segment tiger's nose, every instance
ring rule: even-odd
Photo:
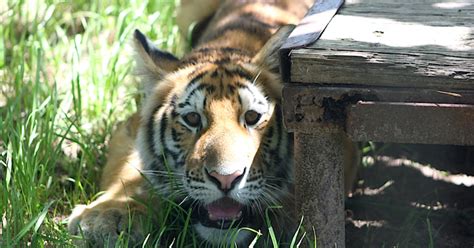
[[[232,189],[242,178],[244,173],[244,171],[242,171],[238,170],[231,174],[225,175],[219,174],[218,172],[214,171],[208,174],[212,182],[221,187],[219,188],[226,193]]]

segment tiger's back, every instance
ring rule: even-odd
[[[255,1],[249,0],[225,1],[213,0],[196,1],[192,0],[184,0],[178,11],[177,22],[181,29],[185,34],[193,33],[195,37],[190,37],[193,41],[193,46],[198,48],[205,47],[229,47],[242,49],[250,53],[257,53],[279,27],[290,24],[297,24],[314,1],[308,0],[301,0],[297,1],[285,0],[259,0]],[[187,32],[194,23],[196,31],[192,32]],[[195,13],[197,9],[200,13]]]

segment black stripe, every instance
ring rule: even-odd
[[[186,125],[180,122],[178,122],[178,126],[179,125],[187,130],[187,131],[192,132],[194,131],[192,130]]]
[[[236,75],[248,80],[252,82],[254,80],[255,76],[248,72],[244,70],[237,68],[230,69],[226,68],[224,68],[224,73],[228,75],[229,76],[234,76]]]
[[[165,148],[165,136],[167,125],[168,120],[164,113],[163,114],[161,117],[160,124],[160,140],[162,144],[164,150]]]
[[[228,91],[230,95],[234,94],[234,93],[236,89],[233,85],[229,84],[227,86]]]
[[[154,141],[154,128],[155,116],[156,114],[162,106],[160,105],[159,105],[153,109],[151,117],[147,124],[147,128],[146,132],[147,138],[147,143],[151,153],[156,157],[157,155],[156,149]]]
[[[211,85],[203,84],[201,84],[191,91],[186,98],[184,103],[189,105],[190,100],[197,91],[202,91],[200,90],[207,89],[205,90],[211,93],[215,90],[215,87]]]
[[[214,70],[211,74],[210,77],[213,78],[217,78],[219,75],[218,70]]]
[[[167,148],[168,143],[167,145],[165,138],[167,128],[168,124],[168,117],[163,114],[160,123],[160,139],[163,151],[165,158],[167,158],[169,154],[172,158],[174,163],[176,161],[177,161],[179,154],[179,153],[174,152]]]
[[[218,59],[213,62],[214,64],[219,65],[223,65],[228,64],[232,61],[231,60],[229,57],[223,57],[225,58]]]
[[[252,103],[254,103],[255,102],[256,96],[253,90],[246,86],[245,88],[250,92],[252,96],[252,101],[253,99]]]
[[[175,93],[171,98],[170,104],[173,108],[176,106],[176,102],[178,99],[178,97]]]
[[[202,105],[205,110],[207,102],[207,97],[204,97]]]
[[[233,53],[238,53],[247,54],[247,52],[243,50],[238,48],[228,47],[222,47],[218,49],[224,53],[228,54]]]
[[[234,84],[238,87],[236,88],[243,89],[248,89],[248,86],[239,82],[238,82]]]
[[[256,23],[257,23],[268,28],[278,28],[278,27],[286,25],[287,23],[279,21],[274,21],[274,24],[270,24],[261,20],[253,13],[245,13],[241,15],[240,14],[239,19],[249,22]]]
[[[209,36],[205,38],[202,42],[204,43],[207,41],[213,40],[220,36],[223,36],[225,33],[233,31],[241,31],[248,34],[252,35],[257,35],[264,41],[268,40],[272,34],[269,29],[272,27],[266,24],[262,25],[258,23],[253,23],[245,20],[238,22],[232,22],[217,29]]]
[[[207,74],[207,72],[202,72],[200,73],[193,78],[189,80],[191,81],[187,84],[187,85],[185,89],[186,92],[189,88],[190,88],[195,84]]]
[[[179,103],[178,106],[179,108],[183,108],[187,106],[188,106],[192,105],[188,102],[183,102],[185,103]]]
[[[176,167],[183,167],[185,165],[185,161],[183,160],[179,160],[177,161],[176,162],[175,168]]]
[[[173,141],[177,142],[181,141],[180,136],[181,135],[183,134],[181,133],[179,133],[175,130],[177,129],[172,128],[171,131]]]
[[[275,146],[270,152],[273,156],[273,163],[278,167],[282,167],[286,170],[288,166],[286,163],[281,162],[285,159],[281,157],[286,155],[284,154],[280,154],[280,149],[283,144],[282,140],[285,130],[284,131],[281,117],[282,119],[280,108],[281,107],[277,104],[274,111],[275,113],[276,131],[273,135],[273,137],[277,139],[277,142]],[[272,136],[266,136],[270,139],[272,139]]]
[[[273,135],[274,129],[272,126],[270,126],[267,131],[267,137],[271,137]]]
[[[154,143],[155,133],[155,129],[154,131],[155,123],[155,118],[156,114],[160,109],[163,106],[159,105],[153,109],[151,117],[147,124],[145,132],[147,136],[146,138],[147,146],[149,150],[148,151],[152,156],[153,157],[153,161],[147,161],[147,166],[149,166],[150,167],[146,169],[153,170],[163,170],[163,167],[165,163],[165,159],[163,155],[156,150],[155,141]]]
[[[212,94],[215,90],[215,86],[213,85],[208,85],[208,88],[207,86],[206,90],[208,94]]]
[[[203,55],[211,55],[216,53],[229,54],[237,54],[248,55],[250,54],[246,51],[238,48],[228,47],[220,47],[214,48],[208,47],[204,47],[196,50],[193,52]]]
[[[250,62],[253,56],[253,55],[246,51],[239,49],[227,47],[219,48],[212,48],[207,47],[193,50],[191,54],[184,58],[181,62],[180,66],[185,66],[191,64],[195,65],[199,63],[209,63],[224,64],[224,62],[228,63],[232,61],[239,61]]]
[[[176,113],[176,110],[173,108],[171,112],[171,116],[174,118],[178,117],[180,115],[177,111]],[[183,106],[178,106],[181,107],[185,107]]]

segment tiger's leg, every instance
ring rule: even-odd
[[[113,134],[109,147],[108,161],[102,175],[101,188],[104,192],[100,197],[88,205],[77,205],[73,211],[69,218],[68,226],[69,232],[75,235],[84,235],[87,241],[89,241],[100,247],[108,243],[113,248],[121,232],[129,233],[129,243],[136,243],[142,240],[141,232],[138,223],[130,222],[130,213],[139,212],[144,211],[144,207],[134,200],[138,198],[145,199],[144,192],[142,189],[143,179],[139,171],[141,164],[137,154],[134,148],[136,132],[139,122],[139,115],[135,114],[126,123],[122,123]]]

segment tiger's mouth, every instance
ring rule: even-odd
[[[199,206],[192,210],[192,217],[195,222],[198,222],[204,226],[209,227],[220,229],[226,229],[243,226],[254,226],[257,222],[258,218],[249,211],[249,207],[242,204],[236,201],[229,197],[223,197],[207,205],[203,205]]]

